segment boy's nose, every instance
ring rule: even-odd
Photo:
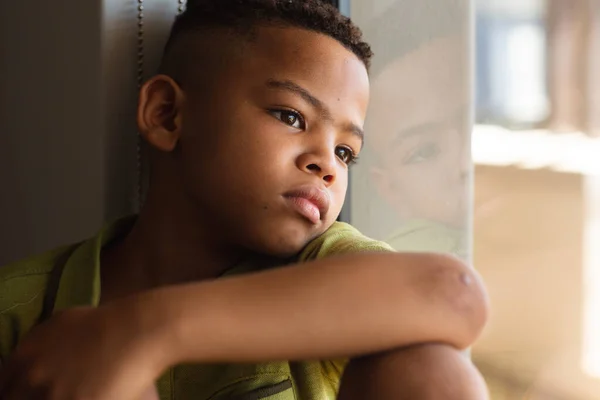
[[[336,163],[335,156],[332,151],[330,156],[326,154],[306,153],[299,157],[298,162],[298,168],[305,172],[315,175],[324,181],[326,186],[330,186],[335,182],[336,174]]]

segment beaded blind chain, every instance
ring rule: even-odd
[[[138,28],[137,35],[137,82],[138,94],[144,82],[144,58],[145,54],[144,37],[144,8],[143,6],[144,0],[137,0],[137,24]],[[136,198],[135,202],[136,206],[136,211],[139,212],[142,206],[143,201],[144,179],[142,153],[143,143],[141,135],[138,132],[137,140],[136,159],[137,177]],[[185,10],[186,0],[177,0],[177,11],[179,15]]]
[[[138,6],[137,23],[138,27],[137,38],[137,80],[138,94],[144,80],[144,31],[143,27],[144,23],[143,4],[144,0],[137,0]],[[139,212],[142,204],[143,181],[142,160],[142,138],[138,131],[137,139],[136,160],[137,181],[136,186],[135,211]]]

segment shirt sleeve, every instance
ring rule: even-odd
[[[1,315],[0,316],[0,371],[8,356],[11,350],[11,344],[15,341],[12,337],[12,330],[10,325],[8,319]]]
[[[42,309],[49,276],[55,260],[64,250],[60,248],[49,252],[22,260],[0,267],[0,362],[6,363],[8,358],[19,342],[36,324]]]
[[[348,224],[336,222],[332,227],[319,237],[308,244],[308,246],[303,250],[299,256],[299,261],[303,262],[320,259],[332,256],[338,255],[371,252],[393,252],[394,250],[391,246],[384,242],[369,238],[361,233],[355,228]]]

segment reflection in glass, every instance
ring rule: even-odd
[[[469,258],[470,151],[469,74],[469,1],[423,0],[418,2],[410,1],[373,1],[370,7],[358,1],[352,2],[352,16],[361,25],[376,54],[371,72],[372,98],[366,129],[367,143],[361,157],[361,165],[354,169],[353,182],[357,182],[351,198],[353,223],[370,235],[384,239],[400,251],[433,251],[451,253],[464,258]]]

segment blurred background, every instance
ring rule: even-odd
[[[368,141],[360,166],[352,172],[351,221],[368,234],[389,241],[397,250],[450,252],[472,262],[487,281],[494,309],[490,324],[473,351],[473,357],[490,385],[493,400],[600,400],[600,142],[600,1],[594,0],[387,0],[363,1],[351,1],[350,14],[363,28],[376,53],[372,74],[372,104],[367,125]]]
[[[341,0],[334,2],[362,27],[376,54],[371,72],[372,100],[366,128],[368,139],[359,164],[353,168],[347,202],[342,217],[369,235],[389,242],[399,251],[446,251],[474,264],[487,281],[494,309],[490,324],[472,354],[490,386],[493,400],[600,400],[600,114],[600,0]],[[0,178],[4,192],[0,199],[0,265],[66,243],[92,235],[104,222],[137,210],[145,160],[138,161],[135,115],[138,80],[148,78],[154,71],[172,20],[185,0],[147,0],[141,17],[137,0],[62,0],[53,2],[0,1],[0,147]]]
[[[600,2],[593,0],[476,0],[474,5],[475,23],[475,124],[472,135],[472,153],[475,164],[474,236],[474,263],[487,280],[494,306],[491,324],[474,351],[474,357],[488,379],[495,399],[544,399],[569,400],[600,399],[600,197],[600,149],[597,138],[600,133]]]

